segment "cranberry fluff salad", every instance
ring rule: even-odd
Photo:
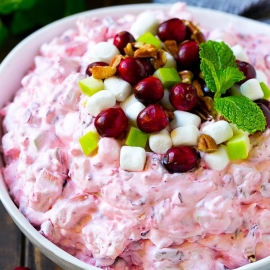
[[[42,45],[32,67],[21,81],[22,87],[17,92],[12,102],[2,109],[4,135],[2,139],[2,146],[6,165],[2,172],[12,198],[23,214],[42,235],[72,255],[89,264],[105,269],[127,269],[146,270],[183,269],[187,270],[202,269],[233,269],[253,262],[270,255],[270,127],[270,56],[269,52],[270,36],[262,35],[243,35],[231,24],[225,29],[208,30],[201,27],[186,8],[185,3],[177,2],[168,10],[149,10],[137,15],[128,14],[120,18],[116,16],[103,18],[83,17],[77,20],[76,28],[68,30],[48,43]]]

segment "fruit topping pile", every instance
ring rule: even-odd
[[[125,30],[117,33],[112,42],[99,42],[92,48],[91,55],[94,60],[87,66],[85,78],[79,81],[80,89],[87,97],[85,104],[87,111],[94,119],[94,128],[79,139],[84,155],[93,155],[98,147],[99,137],[112,137],[122,142],[120,161],[121,169],[129,171],[143,171],[146,160],[146,151],[160,154],[162,163],[169,173],[183,173],[195,169],[201,157],[203,165],[214,170],[223,170],[231,160],[246,159],[251,148],[249,136],[256,132],[263,132],[270,124],[270,93],[266,76],[262,71],[256,70],[248,61],[248,56],[240,44],[231,48],[223,41],[206,41],[198,26],[189,21],[173,18],[161,23],[152,15],[146,18],[138,17],[131,29],[138,37]]]

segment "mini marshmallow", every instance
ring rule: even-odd
[[[233,131],[229,123],[223,120],[222,120],[212,123],[209,124],[202,129],[202,133],[206,134],[210,136],[214,139],[217,144],[219,144],[228,140],[232,137],[233,137]]]
[[[181,145],[189,146],[193,146],[197,145],[198,138],[200,134],[198,128],[194,125],[184,125],[186,126],[181,126],[177,128],[172,130],[171,135],[172,142],[173,146],[183,146]]]
[[[115,96],[117,101],[121,102],[125,100],[130,95],[132,91],[132,87],[129,83],[122,79],[115,76],[111,76],[111,77],[105,79],[104,82],[104,88],[107,90],[111,91]]]
[[[201,120],[199,116],[189,112],[177,110],[175,110],[174,113],[174,118],[170,123],[171,128],[174,129],[181,126],[192,125],[196,125],[194,126],[199,127],[201,123]]]
[[[169,99],[170,92],[168,90],[164,89],[164,93],[163,97],[160,102],[160,103],[164,108],[169,110],[174,111],[175,109],[172,105]]]
[[[126,98],[126,100],[120,103],[120,107],[124,110],[122,111],[126,111],[127,108],[132,104],[136,102],[138,102],[138,101],[134,95],[133,93],[131,96],[130,94],[130,96]]]
[[[214,170],[219,171],[223,170],[229,163],[230,162],[228,156],[226,149],[226,146],[222,145],[220,145],[217,151],[210,153],[206,153],[203,158],[205,162],[209,168]]]
[[[261,88],[259,81],[256,79],[250,79],[240,85],[240,90],[242,94],[243,95],[247,97],[252,100],[255,100],[263,98],[264,94]]]
[[[177,64],[176,66],[176,62],[173,56],[169,53],[165,51],[166,58],[166,62],[164,66],[162,67],[165,68],[176,68]]]
[[[116,103],[116,100],[114,95],[111,91],[107,90],[102,90],[89,97],[86,104],[87,111],[88,109],[89,114],[95,117],[103,110],[113,107]]]
[[[116,46],[111,43],[107,42],[100,42],[96,44],[95,45],[91,50],[90,53],[90,58],[93,62],[96,61],[101,61],[105,62],[109,64],[111,61],[115,56],[120,54],[120,53]]]
[[[138,37],[147,32],[149,32],[153,34],[154,35],[156,35],[158,26],[159,24],[158,20],[155,17],[151,12],[144,12],[140,14],[132,25],[131,27],[131,31],[134,35]]]
[[[166,129],[156,133],[150,134],[149,139],[149,146],[152,151],[159,154],[165,154],[168,149],[172,146],[172,142],[171,137],[168,131]]]
[[[146,153],[144,148],[131,146],[124,146],[121,148],[120,155],[120,168],[127,171],[142,171],[144,168],[146,160]]]
[[[142,103],[137,101],[138,102],[133,103],[127,108],[125,112],[131,124],[136,127],[137,125],[137,117],[138,115],[145,107]]]
[[[256,79],[260,82],[258,83],[263,82],[267,85],[268,85],[268,80],[266,75],[263,71],[259,70],[256,69]]]
[[[249,60],[249,58],[243,47],[241,45],[237,44],[238,45],[235,45],[232,47],[231,48],[236,59],[242,61],[248,62]]]

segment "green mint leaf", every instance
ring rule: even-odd
[[[202,71],[202,74],[203,78],[205,81],[209,90],[213,92],[218,92],[220,88],[219,78],[218,77],[217,72],[215,68],[214,63],[208,60],[209,59],[203,59],[202,57],[200,67]]]
[[[212,62],[216,70],[220,70],[225,68],[228,67],[236,67],[235,61],[235,57],[232,51],[228,45],[226,43],[222,42],[218,42],[210,40],[208,41],[200,44],[200,57],[203,59],[207,59],[207,60]]]
[[[218,70],[217,74],[220,84],[220,91],[221,93],[225,93],[226,91],[227,90],[233,86],[235,82],[239,81],[245,78],[245,76],[243,76],[243,73],[239,71],[240,70],[236,67],[228,67],[223,70]]]
[[[266,126],[266,120],[264,115],[262,111],[257,104],[252,101],[248,98],[244,96],[230,96],[222,98],[216,98],[214,101],[214,105],[215,109],[229,121],[236,125],[240,129],[248,132],[252,134],[257,131],[264,131]]]
[[[201,63],[200,67],[202,72],[202,75],[209,89],[213,92],[217,93],[217,97],[226,92],[234,83],[239,81],[245,78],[244,74],[238,69],[235,61],[235,57],[231,49],[226,43],[209,40],[209,41],[200,44],[200,52]]]

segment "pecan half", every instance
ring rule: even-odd
[[[158,51],[156,47],[154,45],[150,44],[145,44],[134,52],[134,57],[137,58],[149,58],[147,57],[157,58],[157,55]]]
[[[216,143],[214,139],[210,136],[206,134],[203,134],[199,136],[198,141],[198,150],[203,152],[210,153],[216,151],[218,148]]]
[[[116,67],[108,66],[93,66],[92,69],[92,76],[96,79],[104,79],[108,78],[112,76],[116,73],[117,70]]]

